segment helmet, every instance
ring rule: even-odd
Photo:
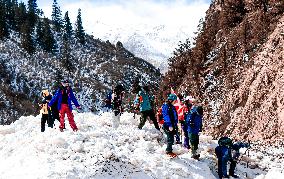
[[[167,99],[170,100],[172,100],[173,101],[177,99],[177,96],[174,94],[169,94]]]

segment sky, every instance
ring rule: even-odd
[[[62,12],[63,17],[67,10],[72,23],[74,24],[79,8],[82,8],[82,14],[83,26],[88,34],[94,34],[97,22],[103,23],[109,25],[113,25],[113,28],[124,26],[139,24],[148,24],[159,25],[163,24],[167,26],[179,26],[183,23],[187,22],[190,23],[199,21],[201,15],[205,15],[205,11],[209,8],[210,0],[132,0],[130,1],[120,0],[63,0],[57,0]],[[44,11],[44,15],[50,18],[52,9],[53,0],[38,0],[37,2],[39,7]],[[22,2],[28,2],[26,0]]]
[[[170,159],[165,153],[166,145],[164,136],[159,132],[148,121],[140,131],[137,127],[139,122],[139,116],[133,117],[133,114],[125,112],[121,115],[120,123],[117,128],[113,128],[114,117],[112,113],[107,112],[96,115],[92,113],[80,113],[73,111],[75,120],[79,131],[74,133],[66,121],[66,128],[63,133],[58,130],[59,123],[56,121],[54,128],[46,128],[45,132],[40,132],[40,115],[34,116],[24,116],[10,125],[0,126],[0,179],[59,179],[110,179],[114,178],[118,179],[127,178],[144,179],[161,178],[198,179],[217,179],[217,161],[214,153],[214,149],[217,145],[217,141],[212,139],[210,136],[200,135],[200,140],[198,152],[201,156],[199,161],[191,158],[191,151],[179,144],[173,145],[173,152],[178,154],[178,158]],[[284,177],[283,168],[283,159],[275,157],[276,152],[281,150],[270,147],[272,156],[270,157],[258,152],[250,151],[250,165],[257,163],[261,168],[265,167],[269,172],[256,169],[246,168],[244,161],[238,163],[236,169],[236,173],[241,179],[245,178],[264,179],[279,179]],[[244,148],[240,150],[242,154],[246,151]]]

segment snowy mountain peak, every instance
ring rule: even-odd
[[[112,26],[99,21],[97,21],[95,25],[97,30],[94,32],[94,36],[99,38],[103,40],[108,40],[112,43],[116,43],[117,41],[121,41],[124,45],[125,49],[126,48],[137,56],[146,60],[161,70],[162,74],[166,72],[168,67],[167,59],[171,57],[174,50],[178,45],[180,41],[184,41],[188,38],[192,38],[192,27],[186,25],[178,27],[174,26],[159,25],[139,24],[137,25],[119,26],[114,29],[113,30]]]

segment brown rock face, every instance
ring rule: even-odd
[[[250,65],[240,65],[239,68],[232,68],[230,72],[218,79],[218,83],[222,86],[216,89],[220,92],[212,98],[210,90],[206,89],[203,98],[204,100],[209,99],[209,104],[208,108],[209,112],[205,117],[209,133],[216,137],[223,135],[228,135],[238,140],[243,139],[248,139],[252,141],[256,141],[273,144],[274,145],[284,145],[284,67],[284,15],[279,20],[275,29],[268,37],[266,42],[250,57]]]
[[[284,24],[284,15],[280,20],[274,31],[269,37],[267,41],[251,60],[253,61],[253,65],[243,70],[242,75],[242,80],[238,88],[229,91],[220,110],[220,113],[229,117],[229,121],[222,121],[225,123],[223,129],[225,134],[229,134],[235,138],[248,138],[254,141],[258,140],[261,141],[272,141],[277,144],[283,144],[284,134],[284,58],[284,38],[283,34]],[[213,133],[218,133],[217,131],[213,131]]]

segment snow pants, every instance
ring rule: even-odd
[[[65,114],[67,114],[68,120],[70,125],[73,130],[77,130],[78,129],[76,125],[74,120],[74,116],[72,112],[68,106],[68,104],[61,104],[60,115],[60,124],[59,128],[62,129],[64,129],[65,126],[64,123]]]
[[[53,128],[53,122],[51,114],[42,114],[41,123],[41,132],[44,132],[45,130],[45,125],[46,123],[49,125],[47,126]]]
[[[173,149],[172,148],[173,143],[174,145],[174,140],[175,130],[173,131],[169,131],[169,130],[164,128],[164,132],[166,133],[167,137],[167,144],[166,153],[168,153],[172,152]]]
[[[199,136],[198,134],[188,133],[189,138],[191,146],[191,147],[192,156],[195,156],[198,148],[199,140]]]
[[[222,177],[227,176],[228,176],[227,173],[227,166],[229,160],[230,162],[229,175],[232,175],[230,176],[234,175],[234,173],[236,166],[237,162],[231,159],[227,159],[229,158],[226,156],[222,156],[224,157],[218,158],[218,175],[220,179],[222,179]]]
[[[189,141],[188,130],[188,126],[185,121],[182,121],[181,123],[181,127],[183,131],[184,137],[184,144],[183,144],[185,148],[189,149],[190,148]]]
[[[148,116],[152,122],[153,120],[154,125],[157,130],[160,130],[158,123],[156,119],[155,114],[153,110],[147,110],[145,111],[141,111],[141,115],[142,113],[140,120],[140,122],[138,126],[139,129],[143,129],[142,128],[145,124]]]
[[[113,110],[115,111],[113,111],[112,126],[114,128],[118,128],[120,123],[120,115],[121,115],[120,111]]]

